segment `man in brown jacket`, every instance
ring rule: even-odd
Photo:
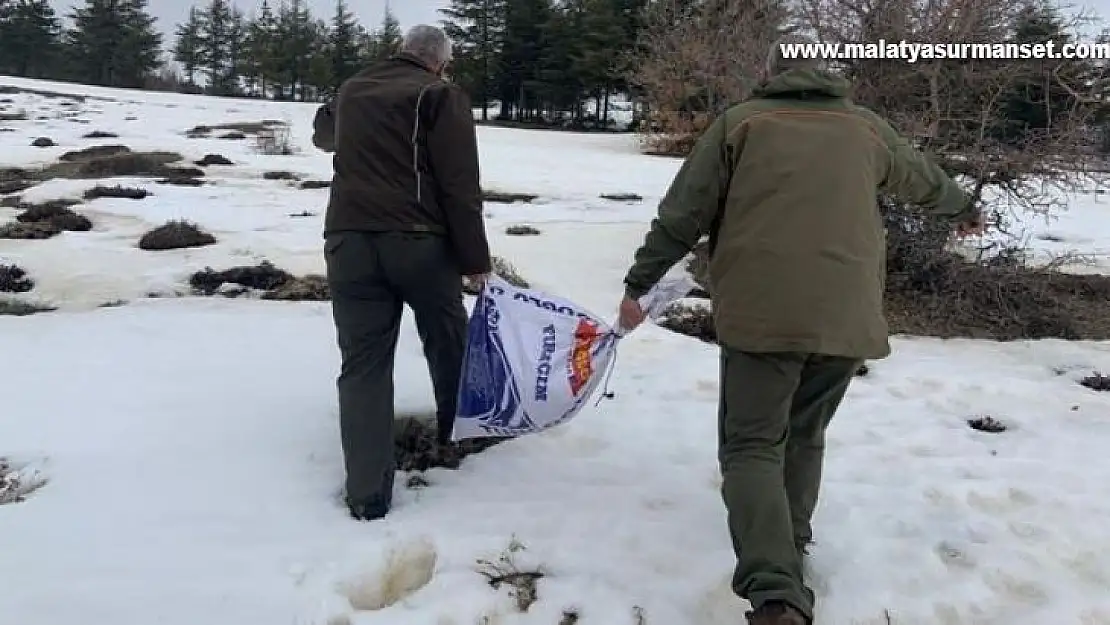
[[[882,191],[922,206],[967,231],[979,229],[978,218],[962,188],[876,114],[850,101],[848,81],[808,61],[783,59],[776,44],[768,62],[767,77],[751,99],[728,110],[704,134],[674,180],[625,280],[628,292],[620,307],[621,325],[632,329],[645,317],[636,301],[706,234],[710,240],[709,287],[721,352],[719,455],[723,476],[722,492],[737,563],[732,589],[753,606],[747,620],[754,625],[807,625],[813,623],[814,595],[803,581],[801,560],[812,537],[811,522],[820,486],[826,430],[862,360],[889,356],[888,330],[883,308],[886,239],[876,195]]]
[[[482,211],[476,131],[469,99],[460,89],[441,78],[451,58],[451,43],[440,28],[418,25],[408,32],[399,54],[356,75],[343,83],[335,100],[317,110],[313,141],[318,148],[334,153],[333,176],[325,222],[325,260],[342,363],[337,383],[346,477],[345,493],[350,512],[358,520],[372,520],[386,516],[391,506],[394,475],[393,438],[394,414],[393,362],[404,304],[412,309],[433,382],[440,445],[449,445],[466,338],[466,316],[462,301],[462,276],[480,282],[491,269]]]

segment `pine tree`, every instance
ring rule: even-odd
[[[452,0],[450,6],[439,11],[445,17],[443,24],[445,31],[456,46],[456,57],[452,67],[453,78],[470,93],[473,100],[481,104],[483,121],[488,121],[490,100],[495,96],[495,86],[500,68],[500,55],[503,48],[506,4],[504,0]]]
[[[173,57],[176,62],[180,63],[185,73],[185,78],[190,85],[195,85],[196,72],[202,67],[204,60],[202,34],[203,24],[200,11],[195,7],[191,7],[186,21],[178,26],[175,31],[176,40],[173,52]]]
[[[369,62],[378,62],[397,54],[402,44],[403,34],[399,22],[387,3],[380,29],[373,34],[372,39]]]
[[[363,38],[365,34],[354,16],[350,11],[345,0],[338,0],[332,20],[328,39],[330,58],[330,70],[335,90],[347,79],[357,73],[361,68],[363,59],[361,47]]]
[[[0,5],[0,72],[35,78],[49,77],[56,67],[60,45],[61,23],[47,0],[15,0]]]
[[[97,85],[137,88],[142,87],[146,78],[162,65],[161,51],[162,35],[155,27],[155,20],[147,11],[147,0],[85,0],[84,5],[75,9],[71,15],[72,27],[66,32],[65,41],[69,70],[73,77]]]
[[[505,15],[505,36],[502,57],[503,71],[499,85],[500,99],[502,103],[502,117],[511,117],[517,121],[534,120],[539,116],[541,105],[537,98],[537,92],[541,87],[541,73],[543,50],[543,26],[551,21],[552,7],[551,0],[507,0]]]
[[[202,60],[201,66],[206,74],[208,91],[213,94],[226,95],[233,92],[234,86],[230,77],[232,61],[231,57],[233,21],[232,8],[227,0],[211,0],[202,14],[199,40]]]
[[[620,72],[618,49],[614,45],[620,45],[625,30],[613,0],[576,0],[582,4],[582,26],[572,56],[572,74],[578,77],[586,91],[596,101],[596,114],[598,122],[605,124],[608,116],[608,98]]]
[[[277,44],[274,49],[277,80],[278,98],[298,99],[305,99],[307,91],[306,79],[309,73],[309,66],[315,34],[311,15],[303,0],[292,0],[289,5],[282,4],[279,9],[277,21]]]
[[[1016,78],[1002,107],[1000,122],[994,132],[994,136],[1011,143],[1020,144],[1028,138],[1027,132],[1048,130],[1053,125],[1053,120],[1075,105],[1077,97],[1060,83],[1083,84],[1083,74],[1095,74],[1091,64],[1073,60],[1034,59],[1020,62],[1025,70]],[[1071,42],[1074,37],[1067,31],[1061,11],[1051,4],[1034,4],[1023,9],[1019,15],[1016,29],[1009,43],[1032,44],[1054,41],[1058,46]]]
[[[249,69],[248,52],[248,46],[249,26],[242,11],[237,8],[232,8],[227,41],[227,63],[224,78],[227,94],[239,94],[242,88],[241,81],[243,73]]]
[[[331,40],[332,34],[327,24],[321,21],[316,21],[313,28],[313,35],[310,47],[310,55],[305,82],[311,89],[313,99],[320,99],[334,92],[337,88],[333,64],[335,56]],[[307,90],[303,99],[309,99]]]
[[[263,0],[257,16],[248,26],[245,44],[245,53],[244,74],[251,89],[257,88],[259,94],[266,98],[269,94],[269,88],[280,81],[277,55],[280,38],[278,21],[268,1]]]

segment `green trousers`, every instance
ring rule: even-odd
[[[327,235],[325,253],[334,320],[343,364],[337,380],[342,444],[345,459],[347,500],[384,509],[390,506],[394,475],[394,359],[404,304],[411,307],[431,376],[437,407],[437,422],[440,443],[449,441],[456,411],[458,386],[465,349],[467,320],[462,301],[462,281],[448,239],[433,234],[390,232],[341,232]]]
[[[861,362],[855,359],[796,353],[748,353],[722,347],[719,425],[719,459],[723,476],[722,494],[728,513],[728,524],[737,560],[733,583],[734,592],[757,608],[768,601],[784,601],[813,620],[814,596],[802,579],[802,550],[812,539],[811,519],[817,503],[822,471],[826,430]]]

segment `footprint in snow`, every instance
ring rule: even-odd
[[[967,502],[970,507],[986,514],[1000,516],[1010,513],[1019,511],[1037,503],[1036,497],[1026,492],[1015,488],[1009,488],[1002,496],[990,495],[975,491],[970,492],[967,496]]]
[[[386,609],[412,596],[432,580],[437,563],[438,555],[434,545],[425,538],[409,542],[391,550],[379,565],[340,584],[338,591],[349,601],[352,608],[357,611],[374,611]]]

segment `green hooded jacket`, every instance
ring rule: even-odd
[[[817,70],[794,70],[776,75],[763,84],[751,99],[729,109],[702,136],[672,183],[625,280],[628,296],[636,298],[646,292],[705,235],[710,239],[709,288],[719,342],[733,349],[752,352],[798,352],[871,359],[889,356],[888,329],[883,310],[886,240],[876,194],[886,193],[959,223],[975,216],[968,195],[928,157],[911,146],[883,118],[849,100],[850,85],[844,78]]]

